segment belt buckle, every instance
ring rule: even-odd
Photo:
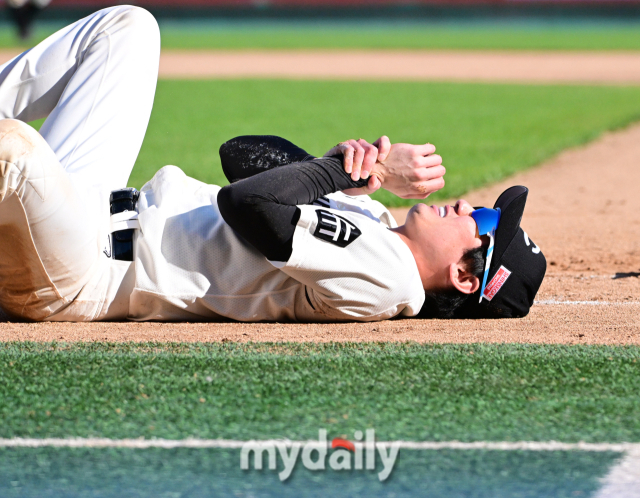
[[[136,229],[139,229],[138,214],[136,209],[139,193],[135,188],[126,188],[111,192],[110,198],[111,246],[111,258],[124,261],[133,261],[134,257],[134,234]]]

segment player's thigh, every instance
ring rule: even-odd
[[[35,320],[44,319],[72,301],[99,268],[102,240],[107,229],[108,209],[102,206],[106,201],[79,191],[70,180],[46,142],[33,128],[18,120],[0,120],[0,307],[11,314]]]

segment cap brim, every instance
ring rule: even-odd
[[[494,209],[499,208],[501,212],[500,221],[496,231],[492,266],[494,266],[493,262],[499,262],[507,248],[517,233],[521,222],[524,211],[529,190],[523,186],[514,186],[504,191],[495,202]]]

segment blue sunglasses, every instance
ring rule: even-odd
[[[494,245],[495,233],[500,219],[501,213],[500,209],[481,208],[473,211],[470,215],[476,223],[478,230],[480,236],[488,235],[490,239],[490,243],[487,252],[484,273],[479,302],[482,301],[484,292],[486,285],[491,262]]]

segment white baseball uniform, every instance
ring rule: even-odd
[[[124,6],[104,10],[75,23],[0,68],[0,117],[26,121],[48,116],[39,134],[22,122],[10,120],[0,122],[0,307],[13,314],[31,319],[81,321],[115,319],[156,320],[299,320],[303,321],[378,320],[401,314],[416,315],[425,301],[417,266],[409,248],[390,229],[396,222],[382,205],[368,198],[352,198],[337,192],[311,206],[304,206],[294,234],[292,255],[286,264],[269,262],[225,223],[217,207],[218,187],[189,178],[176,166],[163,167],[141,190],[134,262],[115,261],[108,256],[110,224],[108,196],[111,191],[125,186],[142,142],[150,114],[157,75],[159,39],[156,21],[143,9]]]

